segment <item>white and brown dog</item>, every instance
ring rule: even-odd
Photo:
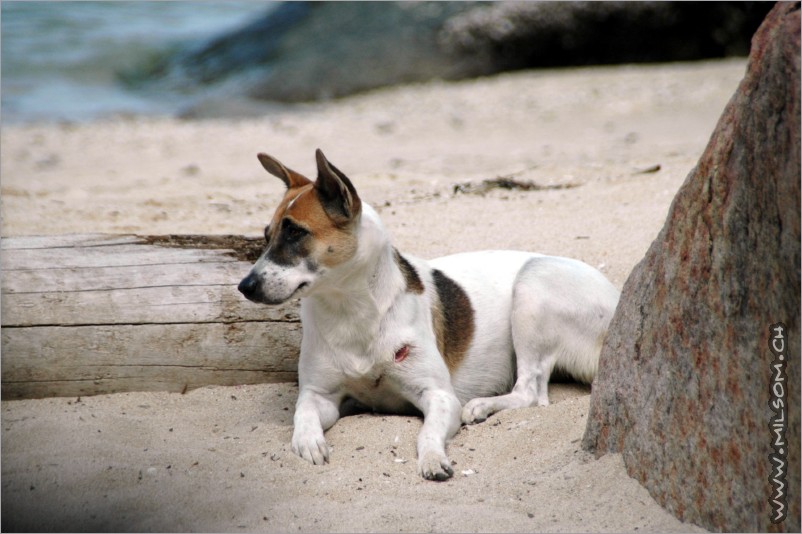
[[[348,397],[373,410],[392,413],[418,410],[425,417],[417,442],[419,473],[427,479],[445,480],[454,474],[444,446],[462,424],[478,423],[499,410],[548,404],[547,384],[554,368],[588,384],[596,373],[601,345],[620,294],[601,273],[581,261],[517,251],[489,251],[457,254],[428,262],[402,254],[393,247],[377,213],[360,199],[351,181],[317,150],[318,177],[313,182],[264,153],[257,156],[266,170],[286,183],[287,191],[265,231],[267,248],[238,288],[250,301],[274,305],[300,296],[303,331],[299,367],[300,390],[294,417],[293,451],[314,464],[328,462],[330,452],[323,433],[339,419],[341,406]]]

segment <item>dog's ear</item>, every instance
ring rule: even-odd
[[[329,216],[336,222],[346,223],[357,217],[361,212],[361,201],[351,181],[338,169],[328,161],[321,150],[316,149],[316,158],[318,175],[315,185],[324,208]]]
[[[296,172],[286,167],[276,159],[269,155],[264,153],[259,153],[257,156],[263,167],[271,174],[281,179],[288,188],[299,187],[311,183],[311,180]]]

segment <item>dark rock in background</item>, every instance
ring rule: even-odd
[[[172,59],[171,64],[186,78],[202,83],[207,83],[219,81],[231,75],[274,60],[282,54],[281,40],[310,15],[313,6],[305,2],[283,2],[275,10],[232,33],[224,34],[198,46],[183,50]]]
[[[439,28],[453,15],[470,9],[472,3],[446,2],[325,2],[313,5],[311,13],[281,43],[282,52],[270,66],[270,72],[253,86],[249,95],[262,99],[289,102],[316,100],[338,97],[378,87],[440,78],[451,79],[464,77],[472,72],[472,68],[457,58],[452,58],[438,47],[436,39]]]
[[[691,172],[672,203],[665,226],[628,279],[602,351],[599,372],[593,385],[590,414],[582,446],[598,454],[621,451],[629,474],[644,485],[657,501],[678,517],[716,531],[800,531],[800,513],[800,131],[800,3],[778,3],[755,35],[745,78],[725,110],[697,167]],[[783,524],[770,523],[772,433],[768,430],[773,413],[769,406],[773,355],[769,348],[770,325],[783,321],[788,329],[788,516]]]
[[[223,84],[227,93],[280,102],[300,102],[338,97],[378,87],[436,79],[455,80],[510,70],[536,67],[631,62],[688,60],[748,54],[749,39],[772,4],[763,2],[711,3],[685,2],[343,2],[286,2],[244,27],[208,41],[185,46],[145,60],[137,67],[120,73],[120,79],[132,88],[187,90]]]
[[[377,87],[440,78],[459,78],[475,71],[439,49],[437,42],[438,31],[449,18],[477,5],[471,2],[283,2],[265,16],[244,27],[206,42],[169,52],[162,58],[151,58],[138,67],[120,74],[121,79],[130,86],[138,88],[186,88],[224,82],[228,90],[255,98],[278,102],[298,102],[334,98]]]
[[[501,2],[485,7],[478,7],[448,20],[440,36],[440,43],[454,55],[477,55],[483,58],[488,69],[494,71],[530,68],[641,62],[681,61],[732,56],[746,56],[749,51],[749,40],[771,7],[772,3],[760,2]]]

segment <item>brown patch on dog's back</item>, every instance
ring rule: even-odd
[[[401,272],[405,280],[406,286],[406,291],[415,294],[422,294],[424,291],[424,286],[415,268],[401,255],[397,249],[393,249],[395,261]]]
[[[469,297],[459,285],[439,270],[432,270],[432,276],[435,284],[437,299],[432,305],[432,317],[438,348],[450,372],[454,372],[462,361],[472,341],[475,329],[474,318],[474,312]]]

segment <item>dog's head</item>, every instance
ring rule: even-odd
[[[238,288],[248,299],[258,303],[279,304],[292,298],[305,296],[328,271],[347,262],[355,255],[357,248],[357,231],[361,214],[361,201],[351,181],[327,160],[319,148],[316,152],[318,176],[314,182],[285,166],[269,155],[261,153],[257,157],[265,169],[285,183],[287,190],[271,221],[264,230],[267,247],[248,275],[240,283]]]

